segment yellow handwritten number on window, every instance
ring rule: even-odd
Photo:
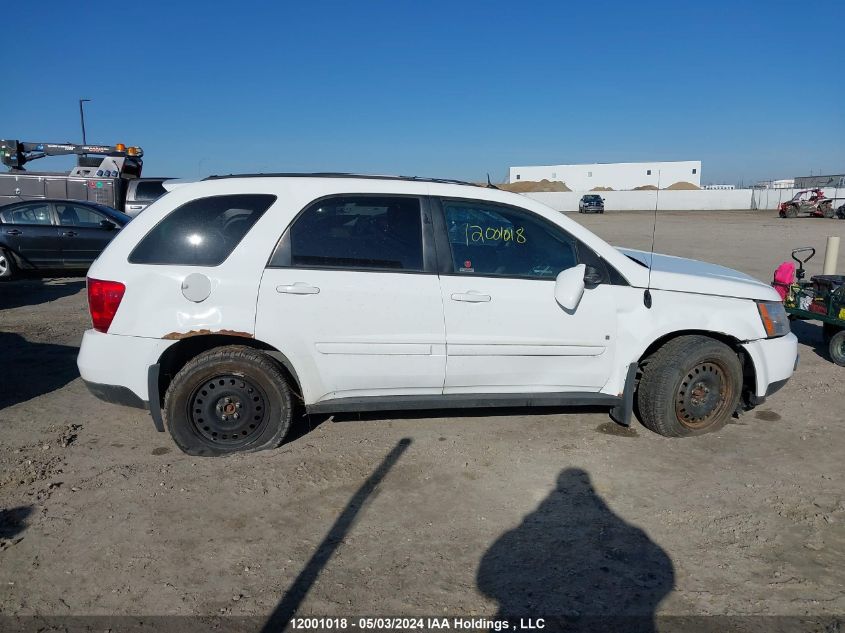
[[[467,246],[471,243],[491,241],[516,242],[518,244],[523,244],[527,242],[524,232],[524,227],[519,227],[515,229],[508,227],[489,227],[483,228],[477,225],[473,225],[465,224],[465,237]]]

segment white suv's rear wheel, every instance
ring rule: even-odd
[[[724,343],[705,336],[692,335],[679,337],[668,342],[645,361],[637,393],[637,403],[642,423],[648,428],[664,436],[675,437],[697,435],[717,430],[728,422],[739,404],[742,385],[742,366],[736,353]]]
[[[174,378],[166,392],[163,411],[165,424],[177,445],[187,454],[212,456],[274,448],[281,443],[290,425],[292,410],[290,390],[284,375],[274,360],[258,350],[240,346],[229,346],[207,351],[188,362]]]

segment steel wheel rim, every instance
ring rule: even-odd
[[[838,360],[845,359],[845,336],[841,336],[837,337],[835,335],[832,340],[831,347],[831,357]]]
[[[205,380],[193,391],[188,401],[188,418],[196,433],[206,441],[218,447],[231,448],[242,447],[259,437],[266,427],[269,419],[268,400],[265,392],[251,379],[239,374],[221,374]]]
[[[705,361],[693,366],[681,380],[676,390],[675,403],[675,410],[678,421],[684,426],[692,430],[697,430],[707,427],[723,414],[732,395],[732,388],[726,377],[726,369],[720,364],[713,361]]]
[[[9,264],[5,254],[0,253],[0,276],[4,275],[8,272]]]

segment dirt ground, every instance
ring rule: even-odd
[[[498,614],[578,616],[729,615],[835,616],[845,614],[845,434],[845,370],[829,362],[817,324],[795,324],[802,360],[796,376],[770,400],[715,434],[687,440],[664,439],[639,426],[621,430],[600,410],[522,410],[301,418],[290,440],[278,450],[224,459],[190,458],[177,451],[167,434],[156,433],[146,412],[102,403],[89,394],[78,377],[74,356],[88,320],[83,278],[33,278],[0,285],[0,433],[0,613],[7,615],[277,615],[453,615],[493,617]],[[767,280],[795,246],[814,246],[821,250],[809,272],[820,272],[825,236],[845,233],[845,222],[816,219],[778,220],[773,212],[661,212],[655,241],[658,251],[721,263]],[[649,213],[571,215],[614,244],[647,249],[652,235]]]

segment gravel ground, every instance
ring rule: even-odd
[[[7,615],[284,615],[292,610],[312,615],[604,615],[768,615],[819,616],[845,614],[845,511],[843,486],[845,370],[828,361],[817,324],[795,324],[801,343],[801,367],[787,386],[764,405],[715,434],[688,440],[663,439],[638,425],[621,430],[600,410],[520,410],[300,418],[291,439],[278,450],[226,459],[199,459],[181,455],[166,434],[156,433],[147,413],[96,401],[79,380],[74,357],[88,319],[82,278],[33,278],[0,285],[0,337],[4,374],[0,396],[0,613]],[[812,219],[778,220],[772,212],[660,213],[656,250],[721,263],[767,280],[792,247],[814,245],[821,251],[809,272],[820,272],[825,235],[845,233],[845,222]],[[573,217],[615,244],[648,249],[651,238],[650,213],[609,214]]]

